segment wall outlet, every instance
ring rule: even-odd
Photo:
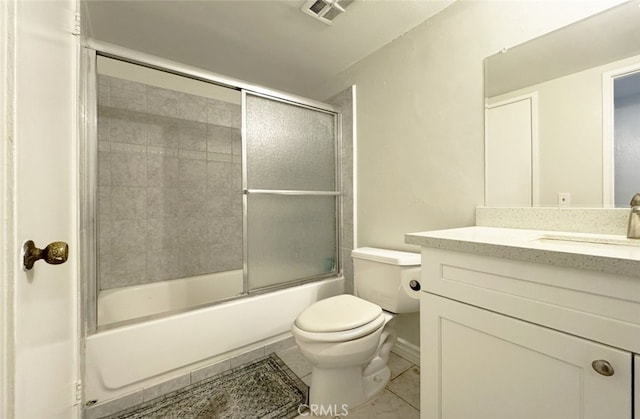
[[[558,193],[558,206],[561,207],[569,207],[571,202],[571,194],[568,192],[562,192]]]

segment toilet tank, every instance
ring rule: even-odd
[[[379,305],[385,310],[394,313],[409,313],[419,311],[419,291],[414,291],[403,285],[403,281],[407,285],[412,278],[420,282],[421,264],[421,254],[368,247],[352,250],[353,265],[356,295],[361,298]]]

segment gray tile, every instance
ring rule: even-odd
[[[201,245],[202,246],[180,246],[178,250],[179,252],[179,271],[182,276],[190,276],[208,273],[208,268],[210,265],[210,261],[214,253],[209,247]]]
[[[140,153],[117,153],[111,152],[110,168],[111,184],[114,186],[146,186],[146,154]]]
[[[193,121],[207,123],[207,98],[185,93],[179,93],[178,98],[178,113],[177,111],[178,118]]]
[[[111,252],[114,253],[118,252],[121,253],[128,251],[142,250],[146,249],[146,219],[135,219],[133,220],[114,220],[112,224],[112,229]]]
[[[207,132],[207,152],[226,154],[231,154],[232,150],[232,133],[231,128],[217,125],[209,125]]]
[[[144,115],[125,110],[110,110],[109,135],[109,141],[114,142],[130,144],[147,144],[146,131],[146,120]]]
[[[311,386],[312,376],[312,374],[309,374],[301,378],[304,383],[308,386]]]
[[[174,249],[178,246],[179,222],[179,218],[149,218],[146,225],[147,229],[147,249],[151,250],[170,249]]]
[[[310,362],[302,355],[298,347],[295,346],[276,353],[295,374],[299,377],[303,377],[309,375],[312,371],[312,366]]]
[[[391,371],[391,380],[395,379],[395,378],[406,371],[414,365],[410,362],[392,352],[391,351],[389,358],[388,365]]]
[[[97,189],[97,217],[99,221],[109,220],[112,218],[111,207],[111,187],[107,186],[99,186]]]
[[[110,141],[109,134],[109,128],[110,120],[109,111],[103,108],[99,107],[98,109],[97,124],[97,136],[98,140],[103,142]]]
[[[418,366],[413,366],[401,374],[387,385],[387,389],[395,394],[404,400],[416,409],[420,409],[420,370]]]
[[[267,345],[265,345],[265,356],[275,352],[279,352],[296,346],[295,341],[293,336],[289,336],[285,338]]]
[[[112,223],[113,221],[107,220],[97,222],[97,254],[101,256],[110,254],[111,252]]]
[[[111,154],[110,152],[98,151],[98,185],[105,186],[109,186],[111,183],[111,165],[110,167]]]
[[[191,371],[191,382],[196,383],[202,380],[214,377],[230,369],[231,369],[230,362],[231,360],[228,359]]]
[[[191,188],[206,187],[207,177],[207,161],[202,160],[179,159],[179,187],[184,188]]]
[[[225,162],[229,163],[233,162],[233,155],[226,153],[220,153],[208,152],[207,155],[207,159],[208,161],[221,162]]]
[[[229,127],[232,125],[232,111],[226,106],[224,102],[213,99],[209,99],[207,105],[207,120],[209,124],[211,124]]]
[[[178,187],[179,159],[175,157],[169,157],[165,155],[149,154],[147,157],[147,186],[154,187]]]
[[[146,188],[142,187],[114,187],[116,186],[110,188],[110,216],[113,220],[136,219],[146,218],[146,209],[147,205],[146,194]]]
[[[136,274],[140,273],[144,274],[146,270],[146,254],[137,250],[133,252],[120,251],[114,252],[110,255],[110,273],[115,274]]]
[[[151,188],[147,188],[147,218],[175,218],[179,216],[181,194],[179,188],[164,188],[155,187]]]
[[[207,164],[207,187],[221,194],[229,194],[232,192],[233,184],[233,163],[228,163],[208,161]]]
[[[147,99],[146,95],[143,91],[139,91],[120,88],[114,85],[113,80],[112,82],[110,93],[110,106],[113,108],[123,109],[140,112],[145,112]]]
[[[234,155],[240,155],[242,151],[242,143],[241,130],[239,129],[232,128],[231,130],[232,152]]]
[[[145,402],[164,395],[169,393],[180,389],[189,385],[190,383],[190,375],[186,374],[163,382],[152,386],[146,387],[143,390],[143,401]]]
[[[180,188],[179,191],[178,214],[180,218],[193,217],[198,217],[203,215],[203,212],[206,208],[206,187],[197,187],[195,188]]]
[[[355,410],[344,416],[349,419],[420,419],[420,412],[388,390],[384,390],[383,393],[372,402]]]
[[[237,356],[230,359],[230,365],[232,369],[236,367],[250,362],[261,358],[265,356],[264,347],[259,347],[259,348],[243,353]]]
[[[199,217],[184,217],[179,220],[178,235],[178,240],[179,246],[183,248],[195,245],[202,245],[210,241],[208,229],[209,219],[200,215]]]
[[[179,148],[183,150],[206,151],[207,149],[207,124],[195,122],[188,122],[184,121],[179,124]]]
[[[147,118],[148,125],[147,126],[147,142],[149,145],[165,147],[177,149],[179,144],[179,131],[178,124],[175,119],[161,116],[152,115]]]
[[[231,195],[221,195],[210,189],[207,189],[207,213],[212,216],[217,217],[229,217],[234,215],[233,210],[233,200]],[[242,215],[239,212],[238,215]]]
[[[178,278],[182,276],[179,267],[179,253],[174,249],[149,250],[146,255],[147,260],[146,265],[146,282],[160,281]]]
[[[142,389],[111,401],[108,401],[88,407],[85,411],[85,419],[96,419],[116,413],[120,411],[134,406],[143,402],[143,394]]]
[[[177,117],[178,99],[178,92],[153,86],[147,86],[146,96],[147,104],[146,109],[148,113],[158,115],[172,117]]]
[[[145,84],[134,81],[113,77],[108,76],[109,81],[111,89],[121,89],[128,90],[140,93],[146,93],[146,86]]]

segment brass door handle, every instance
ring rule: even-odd
[[[68,258],[68,244],[64,242],[52,242],[43,249],[37,248],[32,240],[29,240],[23,244],[23,265],[26,270],[31,270],[36,261],[42,259],[49,264],[63,264]]]

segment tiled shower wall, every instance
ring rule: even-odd
[[[242,268],[242,223],[240,105],[107,76],[100,75],[98,86],[98,253],[99,290]]]

